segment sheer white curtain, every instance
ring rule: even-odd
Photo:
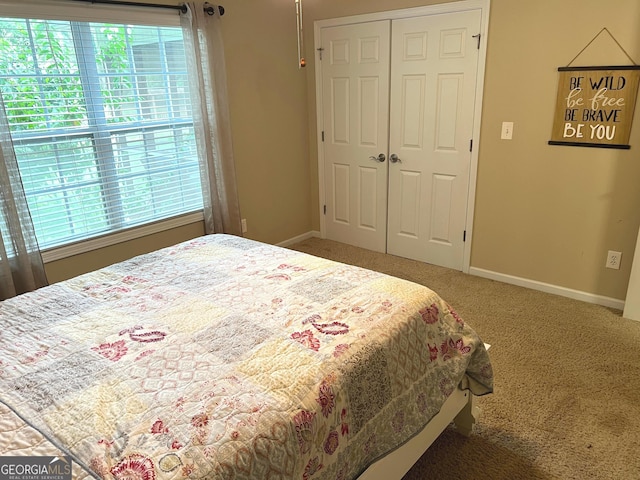
[[[33,290],[47,284],[43,263],[39,250],[22,185],[2,98],[0,97],[0,251],[0,300]]]
[[[183,29],[193,108],[193,115],[198,153],[200,157],[201,173],[204,201],[205,233],[226,233],[242,235],[241,220],[237,191],[227,95],[226,72],[219,12],[217,8],[209,9],[214,15],[204,12],[204,2],[186,2],[187,12],[181,15],[181,24]]]

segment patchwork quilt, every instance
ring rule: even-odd
[[[493,391],[490,359],[480,338],[442,298],[428,288],[379,273],[232,236],[217,233],[144,255],[0,303],[0,456],[58,452],[73,458],[75,478],[123,479],[353,479],[371,463],[411,438],[437,413],[449,394],[463,382],[478,396]]]

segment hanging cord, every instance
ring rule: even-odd
[[[303,14],[302,0],[295,0],[296,11],[297,31],[298,53],[298,69],[302,68],[306,66],[306,62],[304,56],[304,43],[303,20],[302,16]]]
[[[617,40],[606,27],[603,27],[592,39],[567,65],[568,68],[596,39],[596,38],[602,34],[605,30],[622,51],[633,64],[634,66],[638,65],[636,63],[629,55],[626,51]]]

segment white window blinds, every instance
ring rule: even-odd
[[[40,247],[55,247],[202,209],[201,184],[193,130],[182,34],[180,27],[129,25],[56,20],[0,18],[0,85],[24,187]]]

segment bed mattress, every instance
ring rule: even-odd
[[[68,455],[73,461],[75,478],[134,479],[238,479],[242,478],[353,479],[374,461],[408,440],[436,414],[450,393],[462,384],[478,396],[493,391],[492,365],[481,339],[442,298],[426,287],[372,271],[233,236],[219,234],[206,236],[119,263],[0,303],[0,455]]]

